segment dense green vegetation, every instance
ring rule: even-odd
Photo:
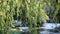
[[[8,34],[8,30],[11,28],[8,28],[13,26],[12,22],[15,20],[21,20],[23,23],[25,27],[28,22],[29,22],[30,25],[29,26],[30,30],[29,28],[29,32],[30,32],[33,34],[38,34],[36,28],[35,30],[36,26],[39,26],[40,27],[42,23],[47,22],[45,21],[50,19],[52,22],[57,23],[59,22],[56,16],[57,15],[60,3],[60,1],[56,0],[0,0],[0,30],[4,29],[2,30],[4,30],[4,34]],[[34,32],[32,33],[31,30],[32,32],[31,28],[33,28],[34,25]],[[53,11],[51,11],[51,8],[53,8]],[[52,18],[49,18],[50,15]],[[46,10],[46,8],[47,8],[47,9]],[[21,18],[18,18],[19,17]],[[37,24],[38,23],[40,24]]]

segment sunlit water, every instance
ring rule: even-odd
[[[58,23],[59,24],[55,23],[44,23],[42,27],[43,27],[44,31],[39,31],[39,34],[60,34],[60,30],[58,33],[52,32],[54,31],[50,31],[48,30],[52,30],[57,27],[60,27],[60,24]]]

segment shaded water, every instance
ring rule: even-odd
[[[57,33],[48,31],[39,31],[39,34],[60,34],[60,32]]]

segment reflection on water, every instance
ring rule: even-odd
[[[53,31],[55,28],[60,27],[60,23],[44,23],[42,27],[43,27],[44,30],[43,31],[39,31],[39,34],[60,34],[60,31],[56,33]]]
[[[57,33],[48,31],[39,31],[39,34],[60,34],[60,32]]]
[[[43,27],[39,27],[43,29],[43,30],[42,32],[40,29],[39,34],[60,34],[60,32],[56,33],[52,31],[56,28],[59,27],[60,27],[60,23],[45,23],[41,26]],[[20,26],[21,24],[23,23],[20,21],[15,21],[13,22],[14,26],[19,25],[18,29],[19,28],[20,29],[22,29],[22,31],[28,31],[29,27],[25,26],[25,27]],[[40,28],[35,28],[38,29]],[[59,28],[59,29],[60,29],[60,28]]]
[[[60,23],[44,23],[43,25],[44,29],[53,29],[57,27],[60,27]]]

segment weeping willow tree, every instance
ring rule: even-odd
[[[12,27],[12,23],[14,20],[21,20],[23,23],[24,26],[28,26],[26,24],[29,23],[29,32],[30,32],[30,34],[38,34],[36,28],[37,27],[37,24],[38,26],[41,26],[41,24],[46,22],[46,20],[49,20],[49,17],[47,16],[46,10],[43,9],[43,6],[45,8],[46,5],[48,3],[50,7],[50,5],[53,5],[54,8],[54,11],[53,14],[51,14],[51,15],[53,15],[53,18],[55,19],[57,12],[58,8],[57,8],[58,7],[56,1],[54,1],[51,3],[50,0],[48,1],[48,0],[0,0],[0,6],[1,8],[0,8],[0,29],[4,29],[4,34],[8,34],[8,31],[9,31],[10,27]],[[39,23],[39,25],[37,23]],[[46,2],[48,2],[46,3]],[[20,17],[18,18],[18,17]],[[54,4],[54,5],[53,4]],[[49,14],[50,15],[50,14]],[[33,31],[33,32],[32,32]]]
[[[26,22],[29,21],[30,25],[29,26],[29,30],[31,33],[32,34],[37,34],[36,25],[37,27],[37,22],[39,19],[39,23],[45,22],[47,17],[48,20],[48,17],[42,8],[43,4],[39,2],[42,0],[0,0],[0,8],[1,6],[0,11],[1,14],[0,15],[2,15],[1,19],[0,20],[3,20],[1,21],[0,21],[1,25],[1,29],[5,29],[4,30],[5,33],[3,34],[8,34],[9,28],[10,26],[11,28],[11,25],[14,20],[18,20],[18,16],[20,16],[21,20],[25,23],[23,24],[26,25]],[[33,33],[31,29],[34,28]],[[4,16],[3,17],[3,15],[4,15]],[[38,18],[38,19],[37,20],[37,18]],[[44,22],[44,20],[45,20],[45,21]],[[4,24],[3,25],[3,23],[4,23]]]
[[[34,28],[34,30],[32,34],[37,34],[36,25],[37,27],[37,22],[38,20],[40,24],[44,22],[47,22],[45,21],[49,19],[45,12],[42,8],[43,6],[43,2],[40,0],[30,0],[26,2],[27,12],[26,11],[26,16],[28,19],[30,23],[30,31],[31,33],[31,29]],[[40,26],[40,25],[39,24],[39,26]]]

